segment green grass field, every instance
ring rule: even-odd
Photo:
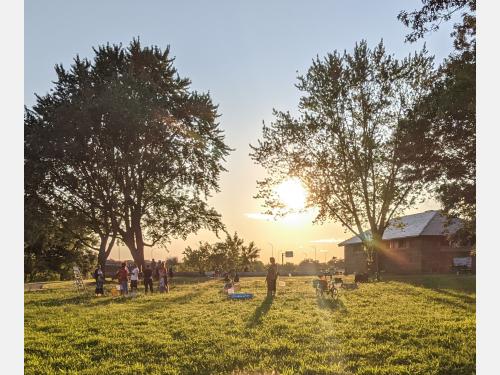
[[[175,280],[176,284],[169,294],[141,295],[135,298],[78,296],[68,283],[48,285],[46,290],[25,293],[25,373],[32,374],[257,374],[315,374],[475,374],[475,276],[448,276],[388,277],[380,283],[361,284],[357,290],[342,291],[337,302],[326,299],[317,299],[311,284],[313,277],[282,277],[287,286],[278,288],[278,296],[273,300],[266,299],[264,278],[246,278],[241,280],[242,290],[255,293],[254,300],[240,301],[228,300],[221,292],[221,281]]]

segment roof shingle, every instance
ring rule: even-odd
[[[437,235],[442,235],[456,232],[461,226],[459,219],[453,219],[449,225],[447,225],[447,218],[442,215],[439,211],[431,210],[420,213],[404,216],[400,218],[392,219],[384,233],[382,239],[387,240],[409,237]],[[355,236],[345,241],[341,242],[338,246],[343,246],[362,242],[358,236]],[[364,234],[368,237],[370,237],[371,231],[365,231]]]

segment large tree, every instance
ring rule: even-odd
[[[167,243],[173,237],[185,238],[189,234],[203,228],[216,231],[223,228],[219,214],[205,202],[218,189],[218,177],[224,169],[222,163],[230,150],[224,142],[224,135],[217,122],[218,113],[208,94],[189,90],[190,80],[179,77],[167,48],[163,51],[157,47],[142,47],[138,40],[133,40],[126,49],[120,45],[105,45],[93,50],[95,54],[93,61],[76,57],[69,71],[60,65],[56,66],[57,79],[53,90],[45,96],[37,96],[37,104],[27,113],[25,126],[35,129],[36,138],[41,144],[37,151],[45,165],[49,165],[48,182],[53,190],[52,199],[63,205],[68,205],[87,216],[89,225],[99,237],[106,236],[110,242],[115,236],[129,248],[136,263],[142,266],[144,262],[144,247]],[[106,245],[102,259],[108,254]]]
[[[432,77],[432,60],[424,50],[399,61],[386,52],[382,42],[371,50],[364,40],[355,46],[353,53],[340,53],[336,51],[327,55],[324,59],[316,58],[306,75],[298,77],[297,87],[302,93],[299,105],[299,116],[293,116],[288,112],[274,111],[275,119],[270,125],[263,124],[263,137],[256,146],[252,146],[252,158],[267,170],[269,177],[260,182],[258,195],[273,212],[283,212],[284,207],[276,195],[274,187],[281,181],[290,177],[298,177],[308,189],[308,206],[316,206],[320,210],[315,222],[330,220],[338,221],[346,228],[361,239],[377,266],[377,254],[383,249],[381,241],[382,235],[391,219],[413,204],[421,194],[425,184],[423,177],[427,172],[426,160],[429,155],[429,150],[421,146],[422,139],[416,139],[413,129],[407,125],[407,113],[420,98],[427,94]],[[369,232],[364,231],[365,226],[369,228]]]
[[[475,243],[476,189],[476,112],[475,108],[476,96],[475,76],[476,72],[476,18],[475,14],[476,0],[423,0],[421,9],[410,12],[402,11],[398,18],[411,29],[406,39],[411,42],[423,37],[426,33],[437,29],[440,22],[449,20],[454,13],[461,12],[461,21],[454,24],[453,36],[455,51],[440,65],[431,92],[415,105],[410,118],[411,126],[431,134],[436,151],[431,161],[434,173],[430,174],[430,181],[435,182],[435,195],[442,204],[445,213],[452,217],[461,217],[466,225],[453,238],[467,243]]]

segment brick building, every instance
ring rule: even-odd
[[[446,218],[437,211],[427,211],[420,213],[406,216],[393,220],[383,234],[383,249],[379,256],[380,269],[390,273],[443,273],[452,271],[453,264],[468,263],[475,269],[474,259],[470,257],[471,247],[456,247],[448,239],[448,235],[457,231],[462,223],[457,219],[448,224]],[[338,244],[344,247],[345,273],[363,273],[367,271],[367,257],[361,239],[356,236]],[[369,231],[364,233],[369,236]]]

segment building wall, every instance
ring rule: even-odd
[[[423,244],[421,238],[417,238],[409,238],[398,240],[388,241],[384,241],[385,245],[385,248],[383,252],[383,260],[381,263],[381,268],[390,273],[418,273],[422,271],[422,248]],[[405,245],[402,247],[400,246],[402,241]]]
[[[402,247],[391,245],[390,241],[384,241],[384,248],[379,257],[380,269],[390,273],[400,273],[404,274],[419,273],[444,273],[451,272],[452,261],[454,257],[464,257],[469,256],[470,249],[466,248],[457,248],[451,247],[444,240],[445,236],[431,236],[427,237],[416,237],[400,239]],[[348,245],[344,247],[345,269],[347,273],[363,273],[367,271],[367,258],[365,252],[360,244]]]
[[[436,236],[428,237],[423,238],[424,243],[423,252],[423,268],[424,272],[436,273],[450,272],[454,257],[465,257],[470,256],[470,248],[466,247],[462,247],[458,248],[450,246],[444,239],[444,237]]]
[[[356,244],[354,245],[350,245],[344,246],[344,252],[345,272],[346,274],[361,273],[367,273],[367,256],[361,244]]]

